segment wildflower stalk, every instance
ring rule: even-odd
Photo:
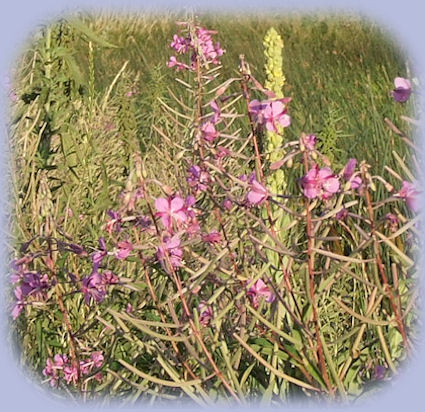
[[[330,382],[325,361],[323,348],[321,338],[319,321],[315,296],[314,275],[314,254],[313,250],[314,246],[314,239],[310,206],[310,199],[306,197],[305,199],[306,221],[307,249],[307,265],[309,277],[309,292],[313,315],[313,321],[315,325],[315,330],[319,363],[321,373],[330,394],[332,397],[334,394],[333,389]],[[309,169],[307,152],[303,152],[303,156],[305,171],[307,173]]]
[[[402,337],[406,352],[409,352],[409,345],[404,325],[401,314],[395,301],[394,295],[388,282],[388,280],[381,256],[380,249],[380,245],[376,235],[376,228],[372,204],[369,190],[369,186],[365,183],[365,196],[371,230],[371,236],[373,240],[375,256],[375,260],[382,280],[384,290],[390,302],[398,327],[400,333]],[[362,173],[362,178],[363,182],[368,182],[365,166],[363,166],[361,171]]]

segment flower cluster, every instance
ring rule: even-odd
[[[220,63],[219,58],[224,54],[225,50],[222,49],[219,42],[213,43],[212,35],[218,33],[215,31],[211,31],[199,26],[195,28],[194,34],[190,33],[186,37],[175,34],[174,33],[173,40],[170,45],[179,55],[190,53],[190,66],[177,60],[176,56],[171,56],[167,66],[174,67],[178,70],[196,70],[197,61],[198,57],[203,63],[216,65]]]
[[[188,170],[188,175],[186,179],[187,182],[192,189],[195,194],[206,191],[208,187],[212,180],[211,176],[208,170],[203,170],[199,165],[192,165]]]
[[[57,387],[61,376],[65,380],[67,384],[76,384],[79,378],[77,366],[72,364],[67,355],[61,354],[56,354],[53,359],[47,357],[46,366],[43,370],[43,375],[49,378],[50,384],[53,387]],[[102,367],[104,361],[104,357],[101,351],[92,352],[89,358],[80,361],[80,372],[82,376],[90,375],[94,369],[98,369]],[[98,371],[94,376],[95,379],[100,382],[102,381],[102,372]]]
[[[15,303],[12,309],[12,316],[14,320],[18,318],[25,306],[34,302],[44,302],[47,298],[47,293],[52,284],[47,274],[42,275],[39,273],[31,271],[26,271],[25,266],[25,260],[21,260],[12,262],[12,266],[15,270],[11,277],[11,282],[16,285],[14,291],[15,299]]]

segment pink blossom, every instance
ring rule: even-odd
[[[103,237],[100,237],[98,240],[99,246],[99,250],[93,253],[92,256],[93,267],[93,271],[97,271],[97,270],[100,266],[103,260],[108,254],[106,246],[106,243]]]
[[[317,142],[317,138],[314,134],[310,134],[303,137],[302,142],[307,149],[311,151],[314,150]]]
[[[226,198],[226,200],[225,198],[223,202],[223,206],[227,211],[228,209],[228,211],[232,209],[233,203],[230,199]]]
[[[359,176],[354,174],[355,169],[357,164],[357,160],[354,158],[350,158],[347,163],[343,171],[343,176],[346,181],[350,182],[350,188],[352,189],[356,189],[360,188],[362,184],[362,180]]]
[[[413,212],[417,212],[419,209],[419,202],[418,197],[419,193],[416,189],[415,185],[414,184],[407,181],[403,181],[402,183],[402,187],[398,193],[395,195],[405,200],[408,206]]]
[[[278,131],[277,125],[280,125],[282,127],[288,127],[291,122],[291,118],[287,113],[286,104],[291,100],[288,98],[281,98],[283,99],[271,100],[266,100],[261,102],[257,100],[251,101],[249,105],[249,110],[258,124],[265,125],[266,129],[273,132],[277,133]]]
[[[189,69],[191,68],[187,65],[178,61],[177,60],[175,56],[171,56],[167,65],[168,65],[169,68],[176,67],[177,71],[181,71],[184,70]]]
[[[348,210],[346,208],[342,208],[339,212],[336,213],[335,218],[338,220],[346,220],[348,216]]]
[[[210,306],[204,301],[202,301],[198,306],[198,311],[200,314],[199,319],[200,323],[204,326],[208,325],[213,316],[213,312],[211,306]]]
[[[301,179],[301,183],[303,187],[304,194],[307,198],[312,199],[319,197],[325,200],[329,199],[329,198],[339,190],[339,182],[337,177],[333,173],[330,168],[326,167],[320,169],[316,164],[312,169],[309,170],[305,176]]]
[[[97,272],[94,272],[89,276],[82,279],[82,286],[81,291],[84,295],[84,299],[87,306],[90,302],[90,299],[93,298],[96,303],[100,303],[105,299],[106,295],[106,290],[102,275]]]
[[[177,222],[185,222],[187,219],[187,215],[185,211],[185,203],[184,199],[179,196],[175,196],[174,198],[157,198],[155,201],[155,207],[158,211],[154,216],[160,217],[162,223],[167,230],[172,230],[172,221],[174,220]]]
[[[221,115],[221,111],[215,99],[210,102],[210,107],[211,107],[213,111],[212,121],[215,125],[217,123]]]
[[[195,193],[199,191],[202,192],[207,190],[208,186],[211,182],[211,177],[208,171],[202,170],[200,166],[196,165],[192,165],[188,170],[188,176],[186,180],[191,188],[195,191]]]
[[[409,80],[401,77],[396,77],[394,80],[395,89],[393,90],[392,94],[395,101],[403,103],[407,101],[409,98],[411,94],[411,84]]]
[[[252,305],[255,309],[258,308],[258,298],[262,297],[266,299],[266,302],[270,303],[274,301],[275,297],[274,293],[272,292],[268,286],[264,283],[262,279],[258,279],[254,284],[254,285],[250,287],[247,293],[247,297],[251,300]]]
[[[219,135],[219,132],[216,130],[214,122],[210,120],[206,120],[201,126],[200,129],[201,137],[205,140],[210,143],[214,141]]]
[[[222,241],[222,237],[220,233],[216,230],[212,230],[211,232],[205,234],[201,234],[202,240],[207,243],[218,243]]]
[[[248,193],[246,199],[250,205],[254,205],[256,206],[261,204],[266,200],[269,195],[267,188],[257,181],[258,180],[253,179]]]
[[[185,53],[188,51],[190,43],[190,39],[188,38],[181,37],[176,34],[174,34],[172,43],[170,44],[171,48],[175,49],[179,54]]]
[[[25,305],[24,294],[23,296],[22,290],[20,286],[19,286],[15,288],[14,292],[16,300],[15,303],[14,307],[12,309],[12,316],[13,320],[16,320],[19,316],[23,309],[24,309]]]
[[[133,245],[131,242],[127,241],[122,241],[117,243],[117,250],[115,254],[115,257],[120,260],[125,260],[130,254],[133,249]]]
[[[176,268],[182,266],[183,249],[180,246],[181,242],[178,233],[172,237],[165,236],[163,243],[163,246],[159,246],[157,250],[156,256],[164,270],[168,273],[170,273],[169,262],[173,268]]]

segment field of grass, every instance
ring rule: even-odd
[[[372,250],[360,249],[362,263],[352,259],[351,266],[343,265],[349,276],[343,278],[340,265],[329,259],[329,252],[353,257],[348,241],[335,223],[328,226],[324,237],[341,235],[318,261],[332,275],[316,284],[323,344],[316,354],[309,329],[314,322],[312,297],[306,285],[307,266],[295,259],[292,302],[284,292],[281,304],[300,311],[301,327],[288,314],[282,315],[280,303],[271,311],[262,305],[259,310],[238,308],[205,333],[206,350],[200,341],[165,335],[175,326],[162,326],[186,321],[176,290],[165,282],[159,264],[151,266],[152,286],[136,256],[112,264],[113,273],[119,274],[124,286],[113,288],[105,304],[87,307],[81,294],[75,292],[72,275],[79,279],[90,274],[91,262],[86,257],[98,249],[98,239],[104,235],[109,210],[118,210],[134,195],[142,175],[163,183],[149,193],[156,198],[177,188],[184,192],[185,172],[181,159],[191,146],[193,95],[194,84],[189,72],[178,73],[166,66],[172,51],[169,46],[183,16],[122,16],[104,14],[96,16],[75,15],[43,28],[28,45],[16,67],[14,90],[17,96],[11,112],[12,179],[14,183],[11,225],[14,255],[40,252],[43,261],[32,268],[42,273],[45,264],[57,283],[46,305],[32,305],[13,324],[11,338],[19,343],[19,359],[39,379],[49,357],[74,350],[81,358],[89,356],[91,350],[101,350],[105,357],[103,382],[97,384],[94,379],[78,382],[78,389],[61,383],[64,393],[76,397],[79,391],[89,398],[104,390],[128,402],[190,398],[200,403],[235,394],[234,398],[249,399],[258,396],[268,402],[303,396],[306,390],[291,384],[262,363],[251,352],[262,355],[276,369],[315,388],[308,396],[315,400],[316,391],[351,399],[367,391],[382,366],[388,379],[406,355],[392,301],[398,299],[399,310],[414,341],[413,257],[415,232],[410,225],[393,242],[373,243],[366,230],[367,218],[358,225],[352,239],[365,239]],[[318,149],[330,160],[334,171],[340,171],[352,156],[371,165],[374,175],[381,175],[398,191],[402,180],[413,180],[414,161],[405,137],[414,133],[413,123],[405,119],[416,116],[414,96],[405,104],[396,103],[391,95],[395,76],[414,78],[402,49],[379,26],[355,17],[296,16],[269,16],[245,17],[237,22],[230,16],[199,16],[202,26],[218,31],[214,36],[226,51],[216,85],[230,78],[240,79],[240,57],[243,53],[253,76],[263,85],[265,79],[263,38],[269,28],[274,27],[283,39],[284,95],[293,98],[288,107],[293,124],[285,130],[285,141],[297,140],[303,132],[318,136]],[[189,242],[186,246],[194,267],[180,271],[185,281],[204,271],[223,271],[218,283],[202,275],[194,284],[209,291],[208,300],[218,312],[240,299],[229,259],[216,249],[197,255]],[[240,220],[221,225],[241,239],[235,247],[245,265],[239,279],[259,278],[265,269],[258,256],[247,264],[244,253],[255,253],[243,243],[244,225],[250,217],[238,215]],[[234,100],[227,134],[244,138],[250,134],[249,124],[234,114],[245,112],[243,98]],[[380,222],[388,211],[395,212],[404,226],[412,216],[404,203],[390,204],[376,210],[375,219]],[[247,338],[240,343],[228,334],[237,311],[244,311]],[[51,240],[83,245],[85,255],[51,250]],[[254,168],[253,148],[247,145],[237,153],[248,162],[237,171],[246,172]],[[293,246],[303,255],[308,240],[303,232],[294,230]],[[376,247],[380,248],[390,286],[380,283]],[[385,186],[378,183],[373,195],[375,206],[389,197]],[[231,83],[225,94],[239,94],[240,80]],[[367,208],[367,201],[359,200],[357,212],[360,216]],[[215,227],[215,217],[209,216],[203,221],[209,229]],[[386,117],[402,131],[400,136],[389,127]],[[299,177],[301,161],[288,174]],[[291,177],[288,188],[297,191],[297,179]],[[217,364],[210,369],[208,352]],[[263,149],[265,136],[260,134],[259,146]],[[151,287],[163,303],[157,305]],[[321,368],[324,355],[328,374]],[[217,366],[226,372],[220,380]],[[187,117],[176,114],[187,109]],[[254,322],[266,318],[261,327]],[[201,380],[188,386],[182,382]],[[375,259],[376,267],[365,263]],[[201,208],[209,204],[204,198]]]

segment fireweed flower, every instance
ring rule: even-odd
[[[188,70],[186,69],[191,69],[190,66],[187,65],[178,61],[177,60],[175,56],[171,56],[168,63],[167,64],[169,68],[175,67],[177,71]]]
[[[212,120],[208,120],[202,124],[200,128],[200,134],[201,138],[210,143],[214,141],[219,135],[219,132],[215,129],[215,124]]]
[[[93,253],[92,256],[93,267],[93,271],[97,271],[97,270],[100,266],[103,260],[108,254],[106,246],[106,243],[103,237],[100,237],[98,240],[99,246],[99,250]]]
[[[339,190],[339,182],[337,177],[333,173],[330,168],[326,167],[320,169],[316,164],[312,169],[310,169],[307,173],[301,180],[301,185],[302,185],[304,194],[307,198],[312,199],[319,197],[322,199],[327,200],[328,199]]]
[[[250,189],[247,195],[246,199],[248,203],[248,204],[256,206],[261,204],[268,198],[269,194],[267,188],[260,183],[255,179],[253,179],[250,186]]]
[[[416,189],[415,185],[414,184],[407,181],[403,181],[402,183],[402,187],[398,193],[397,192],[396,196],[405,200],[407,205],[413,212],[417,212],[419,210],[419,206],[418,197],[419,193]]]
[[[202,170],[200,166],[196,165],[192,165],[188,170],[188,175],[186,180],[190,187],[196,192],[202,192],[207,190],[208,186],[211,182],[211,177],[208,171]]]
[[[89,305],[91,298],[97,303],[101,302],[105,299],[106,295],[106,289],[103,280],[102,276],[98,272],[94,272],[89,276],[82,279],[82,286],[81,291],[84,295],[85,304]]]
[[[157,258],[163,268],[167,273],[171,273],[169,266],[169,262],[173,268],[176,268],[182,266],[183,249],[180,247],[181,241],[178,233],[172,237],[164,236],[163,247],[162,245],[158,247],[156,255]]]
[[[219,243],[222,241],[222,237],[220,233],[216,230],[213,230],[208,233],[205,233],[201,234],[201,237],[204,242],[209,243]]]
[[[173,40],[170,45],[170,47],[176,50],[178,54],[186,53],[188,51],[190,44],[190,38],[186,38],[179,36],[176,34],[173,35]]]
[[[411,94],[411,84],[409,80],[401,77],[396,77],[394,80],[395,89],[392,91],[392,95],[395,101],[403,103],[407,101],[409,98]]]
[[[127,241],[121,241],[117,243],[117,250],[115,253],[115,257],[120,260],[125,260],[130,254],[133,249],[133,245],[131,242]]]
[[[310,151],[314,150],[317,142],[317,137],[313,134],[309,134],[311,135],[307,135],[302,138],[302,142],[306,148],[306,149]]]
[[[25,305],[24,295],[20,286],[19,286],[15,288],[14,292],[16,300],[11,312],[13,320],[16,320],[19,316],[23,309],[24,309]]]
[[[50,385],[56,388],[60,377],[64,378],[67,384],[73,383],[75,385],[78,380],[78,370],[76,366],[72,364],[66,355],[56,354],[54,357],[53,361],[48,357],[46,361],[46,366],[42,372],[44,376],[49,377]],[[92,352],[89,359],[81,360],[79,365],[81,374],[82,376],[89,375],[94,369],[98,369],[102,367],[104,361],[104,357],[101,351]],[[94,376],[95,380],[101,381],[102,377],[101,371]]]
[[[231,200],[227,198],[225,200],[224,198],[223,204],[223,208],[227,210],[228,211],[232,209],[233,204]]]
[[[26,304],[30,304],[29,300],[35,302],[33,301],[41,302],[47,300],[47,291],[51,285],[47,274],[41,275],[35,272],[25,272],[17,279],[15,284],[19,282],[14,291],[15,297],[15,303],[12,309],[11,315],[15,321],[20,315]]]
[[[362,184],[362,180],[359,176],[354,174],[355,169],[357,164],[357,160],[354,158],[350,158],[347,163],[343,171],[343,175],[344,179],[348,182],[350,182],[350,188],[352,189],[356,189],[360,188]]]
[[[186,213],[184,209],[185,203],[184,199],[179,196],[175,196],[174,198],[157,198],[155,201],[155,207],[158,212],[154,216],[160,217],[161,221],[165,228],[171,231],[172,227],[172,221],[174,220],[178,222],[184,222],[188,219]]]
[[[204,63],[209,64],[211,63],[216,65],[220,63],[219,58],[224,54],[225,50],[222,49],[219,42],[214,43],[210,35],[218,33],[216,31],[212,31],[198,26],[196,29],[194,38],[189,37],[181,37],[176,34],[173,36],[173,40],[170,45],[179,54],[191,53],[190,59],[192,64],[189,66],[177,61],[176,57],[173,55],[168,63],[168,67],[176,67],[177,70],[196,70],[197,56],[198,56],[202,59]]]
[[[275,297],[274,293],[270,289],[263,281],[262,279],[258,279],[254,284],[254,285],[250,287],[247,293],[247,296],[250,300],[252,305],[255,309],[258,308],[259,303],[258,300],[260,298],[265,298],[266,302],[270,303],[274,301]]]
[[[278,133],[278,124],[282,127],[288,127],[291,123],[291,118],[287,113],[286,104],[292,99],[288,98],[281,98],[283,99],[261,101],[254,100],[249,103],[249,111],[257,123],[265,126],[268,131]]]
[[[204,326],[208,325],[213,316],[213,312],[211,306],[210,306],[204,301],[202,301],[198,306],[198,311],[200,315],[199,318],[200,323]]]

